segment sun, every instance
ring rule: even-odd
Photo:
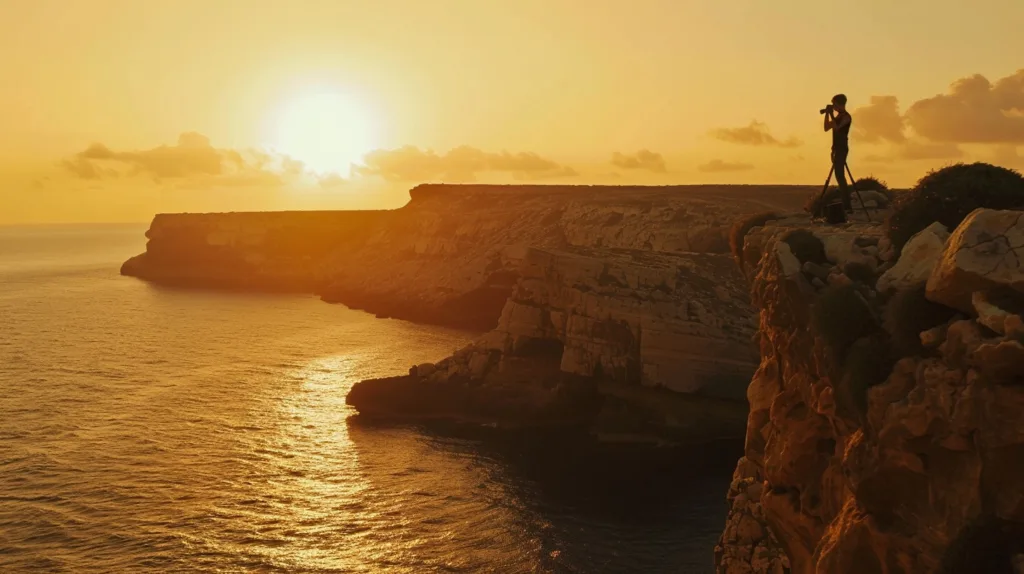
[[[272,141],[272,147],[277,151],[303,162],[308,169],[318,173],[335,172],[347,178],[350,164],[359,162],[362,156],[373,149],[375,144],[375,129],[369,110],[352,97],[342,91],[321,90],[305,92],[287,101],[275,118]]]

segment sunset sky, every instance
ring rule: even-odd
[[[0,223],[148,220],[156,212],[396,207],[407,201],[407,189],[422,181],[565,183],[821,183],[828,169],[829,136],[822,132],[819,110],[835,92],[847,93],[855,119],[850,164],[855,176],[874,174],[897,186],[911,184],[929,169],[965,159],[1024,168],[1024,0],[730,0],[0,0]]]

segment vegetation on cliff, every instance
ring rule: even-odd
[[[893,211],[887,221],[887,235],[898,252],[912,236],[937,221],[951,230],[959,225],[965,217],[977,208],[1000,209],[1024,209],[1024,178],[1015,170],[979,162],[968,164],[960,163],[930,172],[920,179],[911,191],[899,195],[893,206]]]

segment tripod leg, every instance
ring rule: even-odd
[[[834,171],[834,165],[829,170],[828,175],[825,182],[821,193],[818,200],[817,205],[816,213],[811,214],[815,217],[819,217],[823,215],[825,206],[823,205],[823,201]]]
[[[869,222],[873,221],[869,213],[858,188],[853,190],[857,195],[858,199],[860,202],[863,210]],[[845,164],[845,168],[850,178],[850,182],[851,186],[854,184],[855,180],[847,162],[847,164]]]

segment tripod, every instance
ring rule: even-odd
[[[859,190],[852,187],[855,181],[847,162],[844,162],[844,167],[849,177],[849,185],[856,194],[859,201],[868,221],[872,221],[871,217],[863,200]],[[825,207],[822,203],[823,201],[834,172],[834,162],[829,170],[828,175],[824,184],[818,203],[819,207],[817,216],[820,216],[824,214]],[[837,182],[839,177],[837,173]]]

